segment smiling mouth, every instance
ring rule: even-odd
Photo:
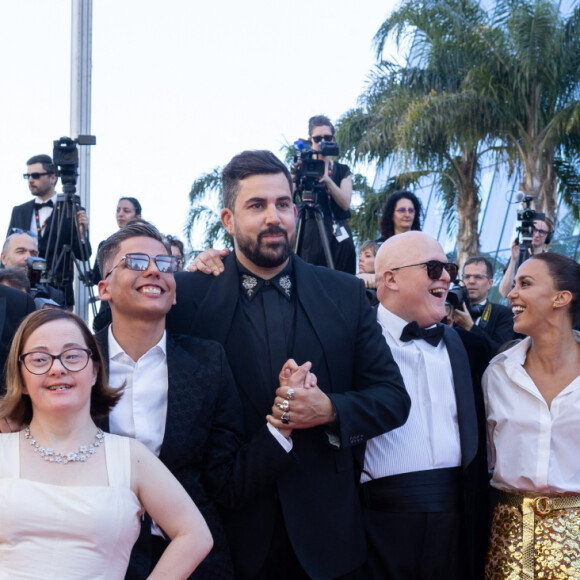
[[[511,307],[511,309],[514,316],[517,316],[525,311],[525,307],[517,305]]]
[[[71,388],[73,388],[69,385],[58,385],[56,386],[51,386],[47,387],[48,390],[55,391],[67,390]]]
[[[439,298],[441,297],[445,297],[447,293],[447,290],[443,288],[434,288],[436,289],[429,290],[429,293],[434,296]]]
[[[159,287],[155,287],[147,286],[139,289],[139,292],[146,294],[153,295],[159,295],[163,292],[162,291]]]

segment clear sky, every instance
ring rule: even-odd
[[[93,0],[92,133],[98,138],[91,155],[91,240],[94,247],[117,228],[114,216],[117,199],[123,195],[138,197],[143,207],[143,217],[152,221],[162,232],[181,236],[189,206],[188,195],[192,182],[200,175],[228,162],[232,156],[245,149],[270,149],[282,158],[281,145],[307,135],[307,119],[320,112],[335,120],[355,105],[375,60],[371,40],[395,2],[374,0],[296,0],[282,3],[269,0],[163,0]],[[6,231],[12,207],[32,198],[22,177],[28,157],[41,153],[52,154],[52,141],[70,133],[70,0],[5,0],[0,7],[0,79],[0,188],[2,192],[1,233]]]

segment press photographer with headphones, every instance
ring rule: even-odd
[[[322,211],[324,227],[329,243],[335,269],[352,274],[356,274],[356,252],[348,220],[350,216],[350,206],[352,194],[352,179],[350,170],[348,166],[333,160],[330,156],[322,156],[325,166],[325,173],[319,180],[321,186],[317,191],[316,202]],[[304,223],[304,235],[300,257],[312,265],[327,265],[319,232],[315,219],[308,219]],[[336,142],[335,129],[329,118],[323,115],[318,115],[309,119],[309,140],[314,151],[319,151],[321,142]]]
[[[488,295],[489,291],[493,284],[493,268],[491,262],[482,256],[468,258],[464,265],[462,279],[469,294],[470,304],[468,308],[464,302],[461,309],[456,308],[454,312],[454,319],[455,325],[485,337],[490,345],[494,355],[501,345],[514,338],[513,323],[513,315],[509,307],[489,302]]]
[[[533,255],[539,254],[548,251],[548,247],[552,240],[554,231],[554,227],[552,221],[547,217],[542,220],[534,220],[531,248]],[[499,291],[502,296],[506,297],[512,289],[514,285],[514,281],[520,249],[519,239],[517,237],[512,244],[511,251],[511,256],[502,280],[499,286]]]

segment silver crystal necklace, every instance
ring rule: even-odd
[[[26,425],[24,433],[25,438],[33,448],[35,453],[37,453],[46,461],[65,464],[73,462],[86,462],[91,456],[95,454],[98,447],[102,445],[104,438],[103,431],[99,428],[96,433],[95,440],[92,444],[80,446],[77,450],[66,453],[62,453],[49,448],[42,447],[32,436],[30,430],[29,425]]]

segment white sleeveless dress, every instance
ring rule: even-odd
[[[130,475],[131,471],[129,439],[105,433],[105,447],[109,486],[62,486],[43,483],[20,478],[19,434],[0,434],[0,580],[36,579],[54,580],[123,580],[127,568],[131,551],[140,531],[139,515],[141,507],[137,497],[130,488]],[[67,466],[55,466],[57,470]]]

